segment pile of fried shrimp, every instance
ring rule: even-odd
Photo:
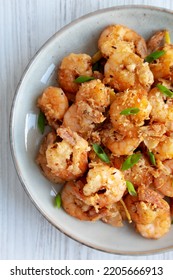
[[[116,24],[106,27],[101,33],[98,40],[98,50],[93,56],[83,53],[71,53],[62,59],[57,71],[57,85],[47,87],[37,99],[37,106],[44,117],[49,128],[48,133],[44,133],[36,159],[41,171],[48,180],[54,183],[62,183],[62,189],[59,193],[63,209],[70,215],[80,220],[87,221],[101,221],[115,227],[120,227],[129,222],[140,235],[146,238],[158,239],[168,233],[171,227],[171,221],[173,213],[173,93],[173,46],[171,44],[168,30],[159,30],[146,40],[135,31],[123,25]]]

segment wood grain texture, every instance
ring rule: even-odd
[[[90,12],[103,8],[117,5],[138,4],[152,5],[162,7],[173,9],[173,5],[172,0],[163,1],[147,0],[138,1],[128,0],[118,1],[112,0],[0,0],[0,40],[1,44],[0,51],[0,126],[1,130],[0,135],[0,259],[106,259],[110,260],[123,259],[173,259],[173,252],[140,257],[120,256],[104,253],[87,247],[69,238],[54,228],[38,211],[33,205],[24,191],[19,181],[14,168],[10,152],[8,126],[9,128],[9,118],[12,101],[16,87],[27,64],[33,56],[46,40],[62,27],[68,23],[81,16]]]

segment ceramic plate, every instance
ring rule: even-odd
[[[53,204],[53,199],[60,186],[52,184],[48,180],[44,178],[35,162],[36,153],[42,136],[37,128],[38,109],[36,107],[36,102],[37,98],[46,87],[50,85],[56,85],[56,70],[62,58],[71,52],[78,53],[83,52],[92,55],[97,51],[97,41],[100,33],[107,25],[114,24],[123,24],[135,30],[146,38],[159,29],[169,29],[173,41],[173,14],[168,10],[145,6],[120,6],[97,11],[76,20],[59,31],[52,37],[48,40],[32,60],[25,71],[23,76],[19,84],[13,101],[11,113],[10,130],[11,149],[16,169],[22,183],[30,198],[39,210],[52,225],[70,237],[90,247],[107,252],[128,255],[152,254],[154,253],[173,249],[173,226],[169,233],[164,237],[158,240],[149,240],[145,239],[135,232],[132,226],[127,225],[121,228],[116,228],[99,221],[94,223],[88,222],[82,222],[66,214],[64,210],[55,208]]]

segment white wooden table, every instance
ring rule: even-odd
[[[33,56],[46,40],[62,27],[73,20],[87,13],[103,8],[117,5],[134,4],[141,4],[150,5],[168,8],[173,10],[173,0],[80,0],[0,0],[0,103],[0,183],[0,259],[105,259],[109,260],[124,259],[173,259],[173,251],[154,255],[134,257],[130,256],[119,256],[98,251],[87,247],[67,237],[52,226],[38,211],[29,199],[21,185],[16,174],[11,157],[10,151],[8,130],[10,109],[15,89],[25,67]]]

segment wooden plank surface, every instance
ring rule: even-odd
[[[173,1],[169,0],[165,1],[145,0],[140,1],[126,0],[121,1],[111,0],[0,0],[0,100],[0,126],[1,130],[0,135],[0,198],[0,259],[109,259],[173,259],[173,252],[139,257],[125,256],[120,256],[104,253],[87,247],[69,238],[54,228],[38,211],[33,205],[24,191],[19,181],[14,168],[10,152],[9,137],[8,129],[11,104],[15,89],[26,66],[33,56],[46,40],[62,27],[73,20],[87,13],[103,8],[117,5],[136,4],[142,4],[163,7],[173,9]]]

